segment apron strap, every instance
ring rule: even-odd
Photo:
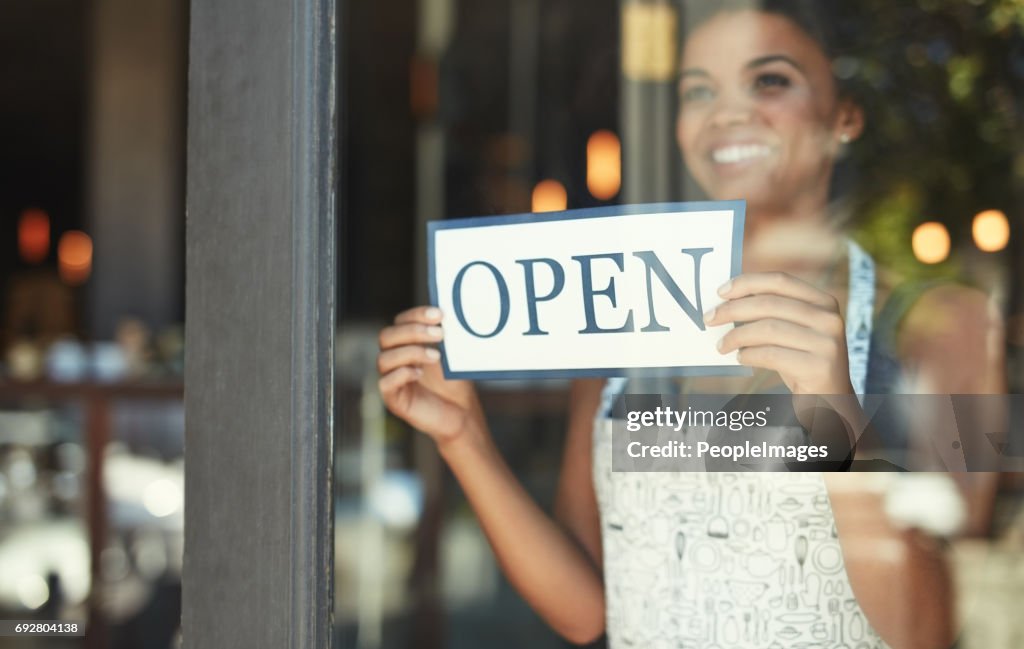
[[[845,321],[849,368],[851,383],[862,405],[866,388],[869,357],[874,317],[874,310],[876,287],[876,277],[875,264],[871,256],[851,239],[847,240],[849,264],[849,291]]]

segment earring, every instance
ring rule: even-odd
[[[845,144],[849,143],[851,139],[848,133],[842,133],[839,138],[841,143]]]

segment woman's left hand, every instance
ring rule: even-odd
[[[831,295],[803,281],[783,272],[741,274],[721,287],[718,294],[727,300],[704,315],[708,326],[722,325],[733,322],[738,324],[720,340],[719,349],[722,354],[738,350],[738,361],[744,365],[776,371],[793,394],[839,395],[853,393],[849,372],[845,328],[838,301]]]

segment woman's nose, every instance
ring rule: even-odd
[[[740,98],[732,98],[724,96],[720,97],[713,110],[711,117],[711,121],[714,126],[721,127],[727,127],[747,124],[752,121],[754,113],[754,109],[750,102]]]

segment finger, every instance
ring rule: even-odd
[[[418,380],[422,375],[422,369],[411,366],[403,366],[382,376],[377,383],[382,396],[387,403],[393,394],[403,387]]]
[[[755,368],[773,370],[784,376],[789,376],[800,373],[797,371],[813,360],[813,356],[807,352],[774,345],[763,345],[751,347],[741,348],[737,354],[737,360],[743,365]]]
[[[751,273],[738,276],[729,281],[719,289],[719,294],[729,299],[734,299],[751,295],[762,294],[772,294],[807,302],[825,309],[838,311],[838,303],[832,295],[798,278],[783,272],[769,272],[765,273]]]
[[[718,345],[719,351],[724,354],[741,348],[768,345],[772,345],[810,352],[828,351],[829,346],[836,344],[833,339],[807,327],[776,318],[766,318],[735,327],[721,338]]]
[[[419,345],[406,345],[399,347],[385,350],[378,355],[377,362],[378,371],[382,376],[402,366],[415,366],[439,362],[440,352],[436,349]]]
[[[443,338],[443,330],[440,326],[418,323],[406,323],[383,328],[379,335],[379,345],[382,350],[410,344],[426,344],[440,342]]]
[[[395,324],[402,324],[416,322],[427,324],[436,324],[441,322],[443,314],[439,308],[432,306],[420,306],[409,309],[398,314],[395,319]]]
[[[729,300],[705,314],[705,323],[709,325],[719,325],[731,322],[751,322],[768,318],[780,319],[817,330],[830,335],[840,335],[844,332],[843,322],[839,314],[793,298],[761,294]]]

